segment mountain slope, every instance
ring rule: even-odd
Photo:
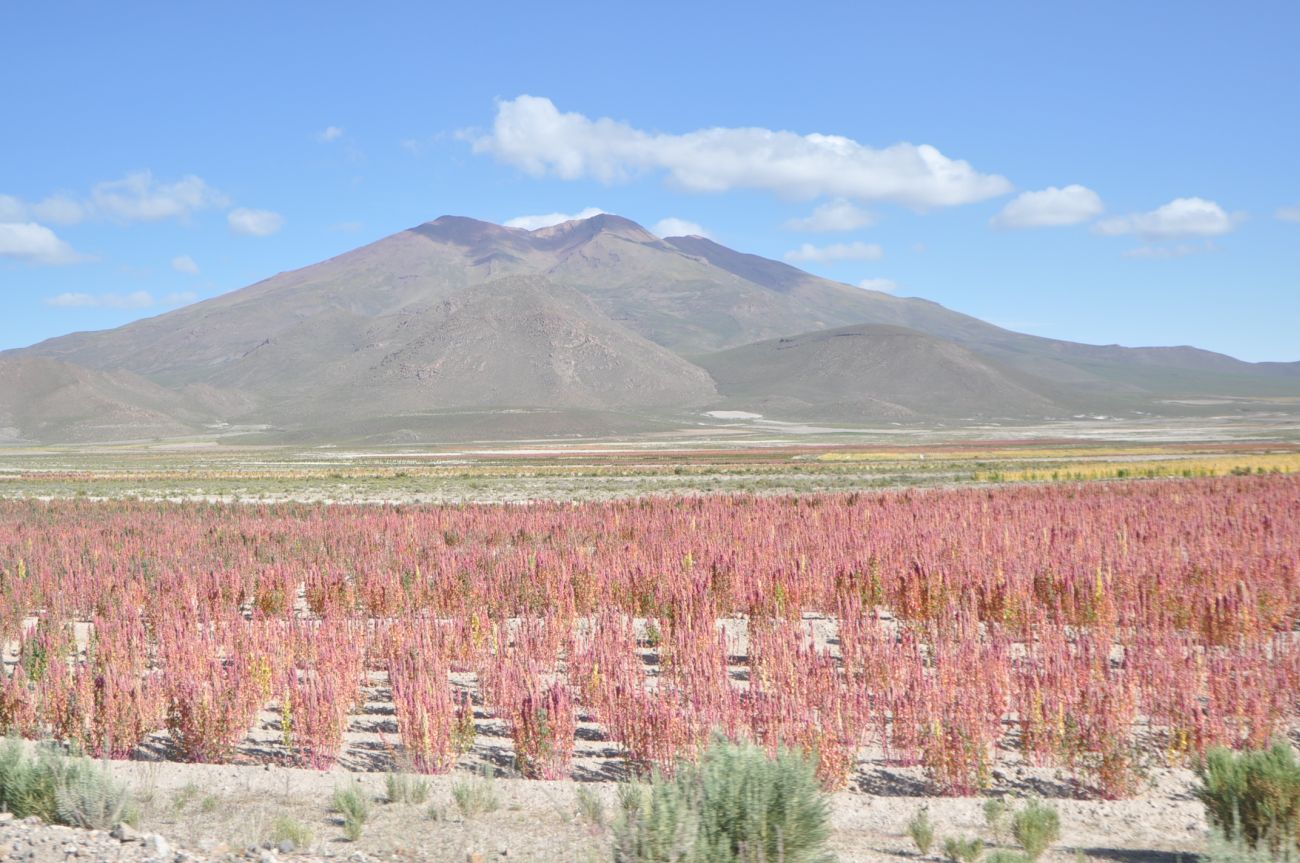
[[[850,287],[698,237],[657,238],[628,219],[605,214],[529,232],[450,215],[324,261],[185,308],[103,332],[76,333],[0,355],[0,361],[46,359],[57,364],[23,385],[31,410],[21,407],[8,382],[0,399],[26,412],[23,427],[86,437],[98,434],[59,405],[70,375],[117,428],[190,430],[211,423],[270,424],[282,434],[327,439],[338,434],[435,437],[448,426],[513,435],[647,427],[743,399],[785,415],[865,421],[880,417],[929,418],[1058,416],[1063,412],[1176,411],[1184,400],[1300,397],[1300,363],[1252,364],[1193,348],[1136,348],[1084,345],[1014,333],[930,302]],[[481,416],[513,410],[510,430]],[[42,411],[59,418],[40,425]]]
[[[321,422],[342,416],[352,420],[460,408],[533,408],[599,410],[674,408],[704,405],[717,397],[712,381],[703,370],[606,318],[580,294],[536,276],[512,276],[467,289],[433,306],[409,306],[398,313],[367,319],[343,311],[331,314],[332,345],[346,344],[348,349],[325,351],[307,342],[325,326],[309,320],[300,328],[272,339],[221,371],[221,383],[260,392],[268,403],[264,411],[282,422],[292,418]]]
[[[220,413],[242,411],[246,405],[240,397],[206,388],[171,391],[127,371],[99,372],[44,357],[0,356],[0,442],[68,441],[82,442],[180,436],[198,433]]]
[[[81,333],[50,340],[28,350],[98,369],[127,368],[165,385],[207,380],[268,338],[286,334],[311,319],[327,322],[331,314],[346,313],[368,318],[397,313],[409,306],[436,304],[469,287],[509,274],[538,274],[583,293],[610,318],[646,338],[683,355],[706,353],[789,334],[861,323],[894,324],[955,341],[1006,366],[1065,385],[1096,392],[1118,388],[1170,396],[1241,390],[1248,395],[1289,392],[1300,375],[1300,363],[1255,365],[1191,348],[1129,348],[1083,345],[1014,333],[921,299],[896,297],[821,279],[781,263],[739,253],[701,237],[656,238],[634,223],[616,216],[602,215],[531,232],[448,215],[328,260],[180,310],[104,333]]]
[[[1063,408],[961,345],[905,328],[885,325],[856,325],[761,342],[699,357],[696,362],[711,373],[729,406],[774,415],[846,422],[887,419],[947,418],[952,419],[1039,417],[1063,414]]]
[[[790,333],[863,322],[900,324],[943,335],[969,328],[1003,331],[928,302],[898,298],[821,279],[775,262],[767,264],[788,271],[795,284],[779,288],[714,263],[730,251],[699,237],[661,241],[625,218],[603,215],[529,232],[448,215],[330,259],[182,309],[106,332],[73,334],[50,340],[27,350],[93,368],[126,368],[167,384],[209,380],[219,367],[234,362],[269,338],[279,336],[322,314],[346,313],[368,318],[396,313],[409,306],[437,304],[470,287],[509,274],[540,274],[585,294],[605,315],[652,341],[683,355],[717,350]]]

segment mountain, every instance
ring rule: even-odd
[[[367,318],[354,312],[334,311],[317,315],[268,340],[208,376],[216,386],[260,393],[268,399],[267,411],[278,424],[305,418],[324,423],[344,416],[355,421],[383,415],[397,405],[403,414],[452,409],[520,407],[597,410],[703,406],[717,399],[715,386],[707,372],[602,315],[582,294],[538,276],[507,276],[467,289],[435,304],[411,304],[398,312]]]
[[[310,266],[177,310],[108,331],[71,334],[0,355],[0,423],[13,440],[100,440],[202,433],[217,424],[261,429],[265,439],[378,441],[619,433],[706,423],[708,409],[746,409],[776,417],[842,422],[1052,418],[1083,412],[1219,410],[1190,403],[1300,398],[1300,363],[1252,364],[1193,348],[1132,348],[1084,345],[1011,332],[928,301],[854,288],[698,237],[657,238],[627,218],[602,215],[530,231],[449,215]]]
[[[848,423],[884,420],[1037,417],[1059,413],[1061,407],[1020,380],[1018,376],[958,344],[903,327],[867,324],[819,331],[755,343],[697,358],[697,363],[711,374],[728,406],[758,412]]]
[[[239,414],[251,407],[247,399],[199,386],[169,390],[127,370],[97,371],[40,356],[0,355],[0,443],[46,440],[69,442],[96,442],[193,435],[202,432],[223,413]]]

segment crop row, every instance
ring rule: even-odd
[[[1278,475],[1205,480],[769,498],[683,498],[572,505],[426,507],[244,506],[68,502],[0,504],[0,627],[10,661],[0,682],[0,731],[73,740],[92,752],[129,757],[147,737],[165,731],[177,758],[228,761],[264,709],[276,710],[284,750],[300,762],[325,767],[336,759],[372,672],[387,680],[404,755],[422,771],[448,770],[475,739],[475,708],[504,720],[522,773],[547,779],[568,774],[578,722],[594,720],[635,765],[669,767],[716,731],[814,751],[827,786],[849,783],[864,750],[926,767],[938,791],[967,792],[985,783],[999,758],[1067,767],[1102,796],[1130,794],[1150,765],[1184,763],[1213,744],[1258,745],[1296,726],[1300,688],[1300,477]]]

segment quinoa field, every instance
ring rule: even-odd
[[[987,788],[1002,771],[1024,766],[1053,768],[1057,796],[1112,799],[1138,794],[1153,771],[1186,766],[1212,745],[1255,746],[1295,732],[1300,711],[1300,475],[1271,475],[780,496],[693,496],[576,503],[375,506],[15,500],[0,502],[0,733],[61,740],[110,758],[443,773],[476,761],[497,762],[525,779],[614,779],[674,766],[717,732],[808,751],[826,788],[869,790],[871,764],[913,768],[924,795],[970,795]]]

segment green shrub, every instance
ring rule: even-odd
[[[922,856],[928,855],[935,839],[933,826],[928,817],[928,810],[924,807],[919,809],[907,825],[908,834]]]
[[[395,803],[421,805],[428,800],[430,793],[430,784],[427,779],[404,772],[386,774],[386,802],[391,804]]]
[[[336,788],[332,797],[332,810],[343,818],[344,837],[353,842],[358,841],[370,816],[371,807],[369,798],[356,788],[349,787],[345,788]]]
[[[614,826],[613,859],[618,863],[683,863],[697,860],[695,842],[699,829],[697,807],[699,802],[679,785],[656,774],[649,785],[627,784],[619,786],[620,815]]]
[[[801,753],[784,749],[772,756],[754,745],[717,739],[704,751],[699,764],[681,764],[674,778],[655,773],[647,785],[625,785],[620,788],[621,813],[614,829],[614,859],[620,863],[752,863],[781,860],[785,863],[818,863],[832,859],[823,847],[829,834],[829,801],[817,782],[814,763]]]
[[[1264,847],[1252,848],[1241,838],[1228,839],[1219,830],[1212,830],[1208,839],[1206,850],[1202,857],[1205,863],[1290,863],[1297,857],[1284,851],[1276,857]]]
[[[467,779],[459,779],[453,783],[451,791],[453,800],[464,818],[470,818],[497,810],[500,806],[493,773],[485,767],[478,775]]]
[[[986,800],[983,806],[983,812],[986,823],[993,837],[995,842],[1001,843],[1005,841],[1008,817],[1011,809],[1005,798],[994,797]]]
[[[135,822],[137,818],[131,795],[125,786],[112,782],[102,771],[79,771],[58,784],[55,789],[55,819],[58,823],[86,829],[109,830],[124,822]]]
[[[1235,753],[1223,748],[1212,748],[1197,769],[1202,784],[1195,794],[1206,807],[1208,820],[1226,843],[1223,850],[1234,845],[1242,845],[1250,851],[1264,851],[1276,858],[1294,857],[1300,850],[1300,767],[1291,748],[1282,741],[1269,749]]]
[[[1060,822],[1059,815],[1055,808],[1034,798],[1028,802],[1025,808],[1015,814],[1012,820],[1012,834],[1031,861],[1037,861],[1052,844],[1060,839]]]
[[[577,817],[595,833],[602,833],[606,826],[606,814],[604,806],[599,797],[588,788],[579,786],[576,790],[575,798]]]
[[[315,837],[310,827],[289,816],[279,816],[272,824],[271,830],[268,838],[271,843],[277,846],[286,841],[291,842],[296,849],[307,849]]]
[[[201,787],[192,782],[188,782],[177,791],[173,801],[173,807],[178,812],[182,811],[194,800],[200,797],[203,793]]]
[[[952,863],[975,863],[984,852],[984,843],[982,839],[976,838],[954,838],[945,839],[944,846],[945,857]]]
[[[1008,849],[996,849],[988,854],[985,859],[985,863],[1031,863],[1029,858],[1024,852]]]
[[[70,755],[60,748],[51,744],[37,746],[33,754],[22,741],[9,738],[0,749],[0,810],[7,811],[20,818],[36,816],[47,822],[86,828],[109,829],[123,822],[135,822],[138,817],[131,794],[125,786],[113,781],[101,767],[85,757]]]

